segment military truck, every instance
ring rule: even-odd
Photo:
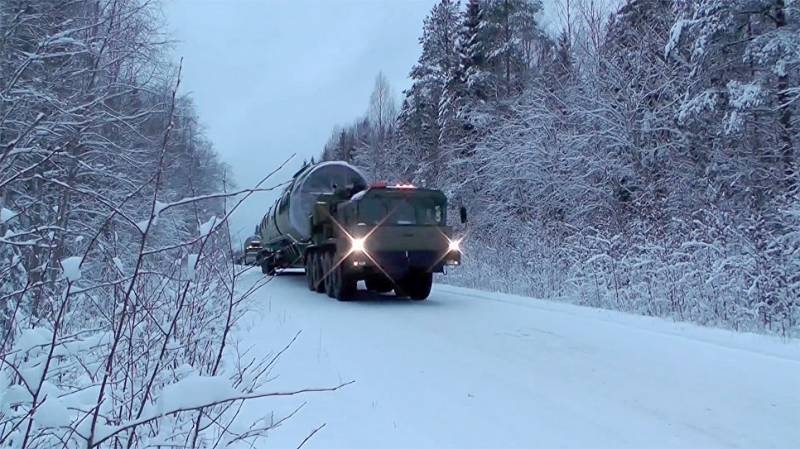
[[[394,291],[396,295],[422,301],[429,296],[434,273],[444,272],[446,266],[461,265],[460,241],[452,235],[452,228],[447,225],[447,199],[441,191],[407,185],[369,184],[358,169],[344,162],[330,161],[307,166],[296,173],[275,204],[271,207],[258,226],[262,247],[258,261],[264,274],[275,274],[277,270],[303,267],[309,289],[345,301],[354,299],[358,282],[363,280],[368,290],[381,293]],[[462,208],[460,212],[462,223],[466,221],[466,211]]]
[[[259,236],[250,236],[245,240],[243,250],[243,263],[246,265],[251,265],[255,264],[258,260],[258,255],[261,249],[261,242]]]

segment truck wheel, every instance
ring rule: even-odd
[[[433,274],[431,273],[422,272],[420,273],[414,273],[409,275],[402,283],[402,289],[412,300],[423,300],[427,299],[431,291],[432,286]]]
[[[357,280],[346,272],[342,264],[339,264],[333,271],[331,275],[333,295],[338,301],[350,301],[353,297],[357,289]]]
[[[315,282],[313,274],[313,253],[309,253],[305,258],[305,262],[304,266],[308,289],[314,292],[315,288]]]
[[[261,263],[261,270],[262,274],[268,275],[270,276],[274,275],[275,271],[271,264],[269,263],[268,259],[263,259]]]
[[[333,264],[333,258],[331,254],[326,252],[322,257],[323,263],[322,263],[324,279],[324,289],[326,293],[329,297],[333,298],[335,297],[333,287],[333,274],[332,270]]]
[[[393,284],[390,280],[383,277],[373,277],[365,280],[366,288],[370,291],[381,293],[388,293],[394,288]]]
[[[323,277],[324,271],[322,267],[322,254],[318,252],[314,252],[312,255],[312,271],[315,285],[314,290],[318,293],[324,293],[324,286]]]

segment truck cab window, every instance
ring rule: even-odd
[[[398,200],[394,200],[390,206],[392,208],[390,212],[392,213],[388,223],[400,225],[412,225],[417,224],[416,212],[414,206],[405,199]]]
[[[364,200],[359,204],[358,221],[368,225],[375,225],[383,221],[388,225],[428,225],[432,226],[444,225],[444,207],[433,199],[419,198],[408,199],[404,198],[377,197]]]
[[[444,217],[442,205],[433,200],[427,199],[420,199],[416,204],[418,220],[418,224],[423,225],[444,225]]]
[[[361,221],[369,225],[376,225],[382,222],[388,225],[408,225],[416,223],[416,216],[414,208],[408,201],[400,198],[384,198],[378,197],[365,200],[359,207],[359,216]]]

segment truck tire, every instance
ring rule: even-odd
[[[313,274],[313,252],[311,252],[305,256],[305,260],[304,267],[308,290],[315,291],[315,282]]]
[[[332,270],[331,279],[333,297],[340,301],[349,301],[353,299],[357,289],[357,280],[346,271],[342,264],[340,264]]]
[[[321,293],[325,292],[324,287],[323,277],[324,271],[322,267],[322,254],[315,251],[312,256],[313,258],[312,265],[312,269],[314,281],[315,288],[314,289],[317,293]]]
[[[365,283],[367,290],[379,293],[387,293],[393,290],[394,286],[392,282],[384,277],[372,277],[365,280]]]
[[[334,298],[333,284],[332,280],[333,275],[332,271],[333,263],[333,257],[331,253],[325,252],[322,257],[323,262],[322,264],[324,280],[324,290],[329,297]]]
[[[270,276],[274,275],[275,271],[274,267],[269,263],[268,259],[262,259],[261,264],[261,270],[262,274],[268,275]]]
[[[401,283],[401,288],[405,295],[409,296],[412,300],[423,300],[427,299],[431,291],[433,278],[433,274],[425,272],[410,273]]]

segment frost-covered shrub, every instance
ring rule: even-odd
[[[0,443],[5,447],[19,448],[54,447],[146,447],[153,445],[200,447],[224,446],[233,439],[250,440],[263,436],[264,427],[251,427],[243,433],[224,430],[235,420],[235,408],[244,398],[268,395],[263,389],[263,368],[269,360],[242,360],[236,351],[237,343],[232,333],[237,319],[245,312],[244,292],[236,293],[237,268],[228,261],[222,232],[207,233],[197,244],[153,256],[162,261],[160,271],[116,263],[119,272],[115,280],[100,281],[72,260],[64,264],[63,274],[53,289],[62,293],[51,300],[55,313],[32,324],[28,318],[17,315],[11,345],[3,351],[4,366],[0,368]],[[197,250],[190,280],[186,278],[187,265],[163,263],[182,253]]]
[[[632,224],[628,232],[608,235],[595,230],[580,232],[560,241],[549,241],[545,238],[528,240],[513,247],[507,243],[492,242],[473,236],[473,241],[465,246],[464,264],[441,279],[445,282],[480,289],[574,302],[580,304],[740,330],[796,335],[800,318],[797,297],[800,269],[798,259],[797,224],[785,235],[781,235],[760,253],[745,224],[733,225],[730,214],[704,212],[690,221],[673,220],[667,232],[660,232],[645,223]],[[786,212],[796,219],[797,213],[795,208]]]

